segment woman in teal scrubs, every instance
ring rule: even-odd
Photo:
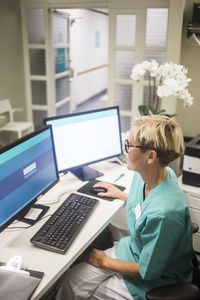
[[[179,125],[174,121],[164,116],[155,115],[138,118],[131,129],[128,138],[125,142],[125,150],[127,154],[127,169],[135,171],[129,195],[119,190],[113,185],[106,183],[98,183],[97,186],[105,187],[108,191],[99,195],[117,198],[126,201],[126,215],[130,235],[121,239],[114,247],[104,251],[93,249],[87,256],[84,262],[77,265],[67,272],[62,282],[56,300],[82,299],[99,300],[111,299],[115,300],[130,299],[140,300],[145,298],[146,291],[154,287],[176,283],[191,282],[192,278],[192,233],[190,216],[185,196],[178,184],[176,174],[166,165],[184,153],[183,137]]]

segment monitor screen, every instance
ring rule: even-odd
[[[38,198],[42,194],[47,191],[50,187],[58,181],[58,175],[53,142],[51,125],[27,135],[19,139],[13,143],[1,149],[0,150],[0,232],[15,219],[21,218]]]
[[[119,110],[118,106],[107,108],[59,116],[47,118],[44,120],[46,125],[52,125],[57,162],[59,172],[71,171],[82,180],[88,180],[102,175],[95,170],[95,172],[90,168],[86,167],[87,165],[117,156],[122,155],[121,131],[120,124]]]

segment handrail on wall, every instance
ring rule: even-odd
[[[105,65],[102,65],[92,68],[82,71],[77,73],[77,75],[81,75],[89,72],[94,71],[98,69],[103,68],[108,66],[108,64],[103,64]]]

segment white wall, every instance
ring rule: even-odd
[[[190,108],[184,108],[180,102],[178,103],[177,112],[177,120],[181,126],[185,136],[193,137],[200,133],[200,46],[193,40],[187,38],[187,28],[188,22],[192,20],[192,16],[193,0],[187,0],[185,6],[183,25],[182,43],[181,52],[181,62],[188,70],[188,76],[193,80],[189,84],[189,90],[194,98],[194,105]]]
[[[26,105],[24,85],[23,55],[22,50],[22,33],[21,28],[20,5],[20,0],[9,0],[3,1],[1,0],[0,3],[0,44],[0,100],[7,98],[10,98],[13,106],[17,107],[21,107],[26,110]],[[22,113],[17,113],[16,118],[20,120],[26,120],[26,111]]]
[[[103,65],[108,64],[108,21],[109,17],[107,15],[89,10],[81,9],[64,10],[70,14],[70,18],[76,21],[71,25],[70,38],[71,65],[74,70],[74,78],[71,84],[71,98],[74,107],[103,90],[107,88],[107,67],[102,68],[82,74],[78,75],[78,73],[84,71]],[[99,47],[96,47],[96,32],[99,32],[100,36],[99,43]]]

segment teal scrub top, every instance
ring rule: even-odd
[[[167,167],[167,176],[165,180],[150,191],[148,196],[144,201],[143,194],[144,182],[139,174],[135,171],[126,207],[126,213],[128,228],[131,236],[121,238],[116,247],[116,255],[119,260],[139,262],[139,271],[142,279],[129,276],[124,276],[124,280],[129,291],[135,300],[146,299],[145,295],[147,291],[154,287],[176,283],[185,282],[191,282],[192,278],[192,258],[193,254],[192,241],[192,229],[190,215],[187,203],[183,192],[178,185],[177,178],[173,170]]]

